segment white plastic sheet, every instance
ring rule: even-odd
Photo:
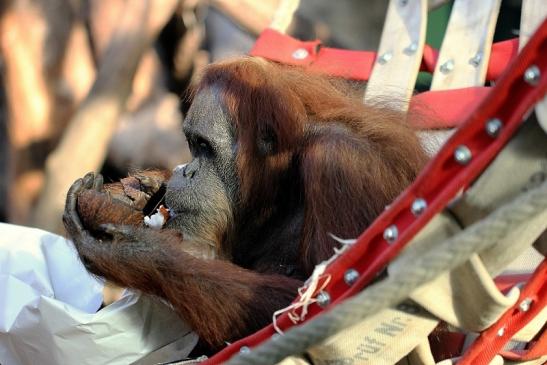
[[[13,365],[39,364],[48,365],[60,364],[127,365],[146,357],[147,363],[176,360],[185,357],[197,343],[197,336],[175,314],[169,307],[160,301],[129,292],[120,300],[98,311],[102,301],[103,284],[88,274],[79,260],[71,242],[61,237],[41,230],[0,223],[0,365]]]

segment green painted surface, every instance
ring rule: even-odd
[[[428,21],[426,31],[426,43],[437,49],[440,48],[447,26],[453,2],[452,1],[428,13]],[[429,89],[432,81],[432,74],[425,72],[420,72],[418,76],[415,88],[419,92],[421,92]]]

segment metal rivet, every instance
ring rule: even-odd
[[[346,284],[350,286],[354,284],[357,280],[359,277],[359,272],[354,269],[349,269],[345,272],[344,276],[344,280]]]
[[[418,198],[414,200],[411,206],[411,211],[414,216],[418,216],[422,214],[425,210],[427,207],[427,203],[424,199],[420,198]]]
[[[529,298],[525,298],[519,305],[519,307],[520,311],[525,312],[527,312],[530,308],[532,301],[533,300]]]
[[[497,336],[500,337],[502,337],[505,333],[505,327],[501,327],[497,332]]]
[[[476,55],[469,59],[469,64],[470,64],[475,67],[478,67],[481,61],[483,56],[481,52],[480,52],[476,54]]]
[[[400,0],[399,2],[401,6],[406,6],[408,4],[408,0]]]
[[[497,137],[502,128],[503,124],[501,120],[497,118],[493,118],[495,119],[490,119],[485,125],[485,130],[488,135],[492,137]]]
[[[540,79],[540,70],[537,66],[533,65],[526,69],[524,73],[524,81],[533,86],[539,85],[538,84]]]
[[[396,226],[394,225],[392,225],[390,226],[384,230],[383,236],[385,240],[389,243],[391,243],[395,241],[397,239],[398,235],[398,230]]]
[[[385,52],[385,53],[381,55],[378,59],[378,63],[383,65],[384,64],[385,64],[390,60],[392,59],[393,55],[391,52]]]
[[[403,50],[404,54],[408,55],[412,55],[413,54],[417,51],[418,47],[417,43],[413,42]]]
[[[302,48],[299,48],[293,52],[292,57],[295,59],[300,60],[304,59],[308,57],[309,53],[306,49]]]
[[[319,292],[316,298],[317,302],[318,305],[323,308],[329,305],[330,301],[330,296],[327,292],[323,291],[322,291],[320,292]]]
[[[250,348],[246,346],[242,346],[239,351],[239,352],[243,354],[247,354],[251,352]]]
[[[459,164],[464,165],[468,164],[472,157],[472,153],[468,147],[464,145],[460,145],[455,149],[454,154],[454,158]]]
[[[440,66],[440,70],[443,74],[447,74],[451,72],[454,68],[454,62],[451,58],[450,60],[448,60]]]

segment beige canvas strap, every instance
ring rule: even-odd
[[[438,323],[438,320],[411,302],[405,302],[394,308],[385,309],[377,314],[330,338],[320,345],[309,349],[308,354],[316,365],[331,364],[353,364],[390,365],[394,364],[423,342]]]
[[[422,342],[415,347],[412,352],[411,352],[404,358],[397,363],[397,365],[435,365],[435,361],[431,352],[428,339],[427,337],[422,340]]]
[[[456,0],[453,6],[445,36],[442,43],[436,69],[433,76],[431,90],[441,90],[484,85],[493,37],[501,0],[485,0],[481,1],[469,0]]]
[[[269,26],[269,28],[273,29],[281,33],[287,33],[287,31],[292,22],[295,13],[298,8],[300,1],[298,0],[280,0],[278,7]]]
[[[427,0],[404,1],[396,0],[390,0],[375,64],[367,86],[364,98],[364,103],[371,103],[380,96],[390,95],[389,103],[405,112],[408,108],[408,103],[413,92],[421,61],[425,39],[427,15]]]
[[[486,0],[482,1],[468,0],[455,0],[452,9],[449,21],[439,54],[431,85],[431,90],[443,90],[484,85],[494,32],[501,0]],[[441,129],[439,130],[420,131],[419,136],[428,154],[433,156],[453,133],[453,129]]]
[[[412,293],[411,298],[415,300],[426,309],[448,323],[467,331],[480,331],[486,329],[494,322],[511,306],[515,304],[519,297],[519,290],[515,288],[506,295],[500,293],[478,256],[474,255],[472,259],[460,267],[443,275]]]
[[[547,15],[547,8],[546,4],[544,0],[522,0],[521,20],[520,24],[519,41],[519,51],[526,44],[537,28],[540,25]]]

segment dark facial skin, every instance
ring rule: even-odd
[[[235,152],[236,142],[233,128],[225,112],[219,99],[219,90],[215,88],[202,90],[197,94],[184,122],[183,130],[188,142],[193,157],[192,161],[175,169],[173,175],[167,184],[166,205],[175,213],[175,217],[170,221],[166,227],[182,231],[186,238],[212,244],[221,240],[229,228],[239,196],[239,187],[238,178],[235,172]]]

